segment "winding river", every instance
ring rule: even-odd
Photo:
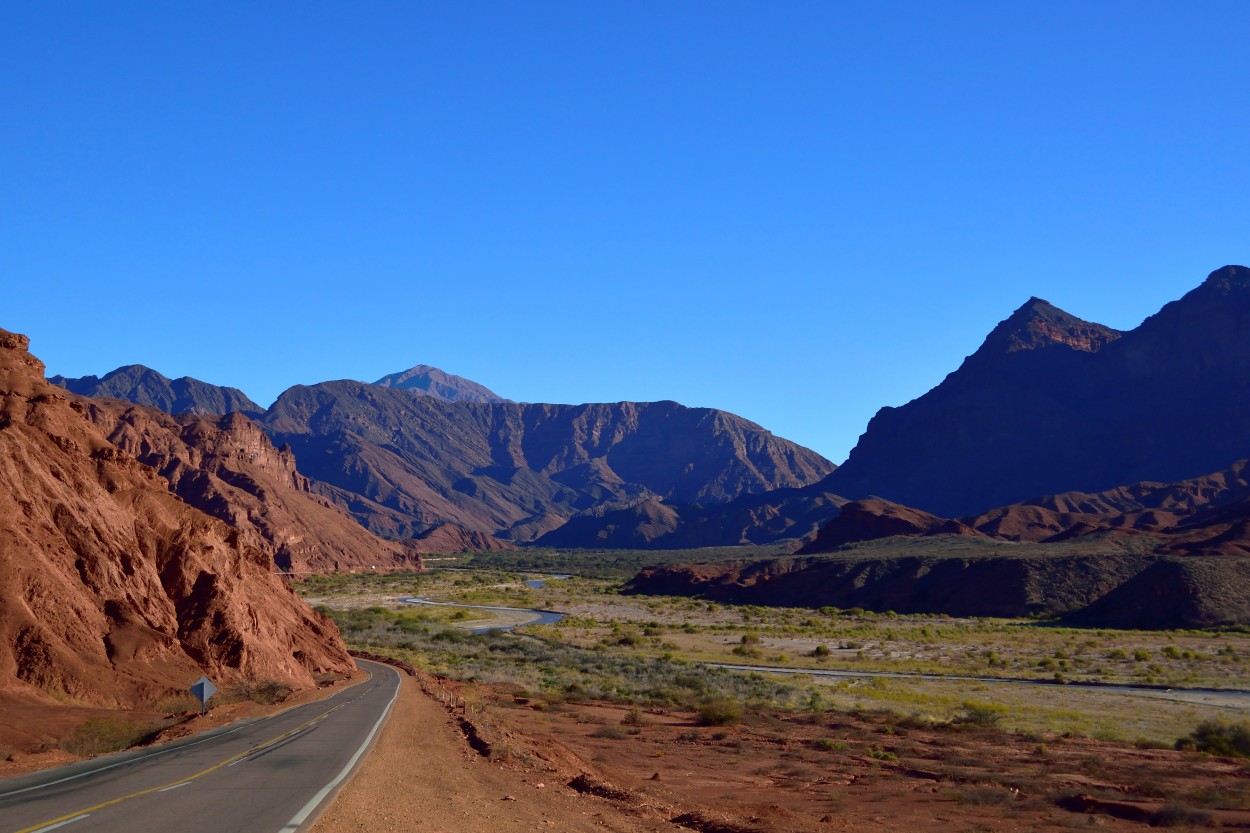
[[[400,597],[398,601],[405,604],[457,608],[482,611],[491,615],[491,620],[486,624],[466,623],[460,626],[472,633],[478,634],[494,631],[509,631],[520,626],[555,623],[562,620],[566,614],[556,611],[500,606],[477,605],[434,601],[427,596]],[[541,589],[550,580],[570,579],[570,575],[553,575],[527,580],[523,583],[534,589]]]
[[[819,680],[869,680],[873,678],[898,678],[997,685],[1047,685],[1059,690],[1064,689],[1113,692],[1118,694],[1218,706],[1242,710],[1250,708],[1250,690],[1234,689],[1198,689],[1164,688],[1112,683],[1067,683],[1058,685],[1048,680],[892,672],[801,668],[705,662],[709,666],[745,673],[760,673],[790,675],[808,675]],[[509,631],[526,625],[549,624],[561,621],[566,615],[557,611],[501,606],[477,605],[434,601],[426,597],[400,597],[399,602],[407,604],[449,607],[483,611],[491,614],[492,620],[487,624],[464,623],[461,627],[473,633],[484,633],[492,631]],[[543,587],[546,581],[570,578],[566,575],[550,575],[525,581],[526,585],[536,589]]]

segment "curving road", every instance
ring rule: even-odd
[[[368,680],[321,701],[298,706],[273,717],[239,723],[150,750],[117,754],[24,776],[0,780],[0,833],[41,833],[59,829],[71,833],[133,833],[146,830],[171,833],[295,833],[308,827],[373,743],[399,692],[399,673],[386,665],[357,661],[371,675]]]

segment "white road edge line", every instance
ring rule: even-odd
[[[32,791],[44,789],[63,783],[103,772],[127,764],[141,762],[162,755],[200,745],[239,731],[252,725],[280,717],[300,706],[293,706],[276,713],[211,735],[202,739],[172,747],[165,748],[145,754],[139,755],[111,764],[91,769],[56,780],[0,794],[0,799]],[[348,687],[344,691],[368,681],[366,680]],[[32,833],[42,833],[41,829]],[[326,699],[333,699],[337,694]]]
[[[303,824],[325,798],[332,791],[349,775],[360,758],[364,755],[389,713],[398,696],[403,680],[395,670],[397,681],[395,692],[380,716],[361,745],[340,772],[308,801],[285,826],[280,829],[279,833],[293,833]]]
[[[82,814],[73,818],[43,827],[33,832],[34,833],[44,833],[70,824],[86,818],[91,814]]]
[[[160,789],[158,792],[165,792],[180,788],[188,785],[192,782],[188,781],[184,781],[184,782]]]

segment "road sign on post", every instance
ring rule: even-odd
[[[204,716],[206,712],[206,704],[208,700],[217,690],[216,686],[205,676],[201,676],[189,689],[190,693],[198,699],[201,703],[201,716]]]

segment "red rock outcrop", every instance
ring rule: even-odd
[[[276,449],[262,430],[247,417],[236,413],[221,417],[171,416],[151,408],[136,407],[118,401],[82,398],[70,404],[104,433],[113,445],[154,469],[184,501],[236,528],[247,545],[267,552],[279,570],[296,574],[336,571],[422,569],[419,543],[385,541],[364,530],[352,517],[310,489],[309,481],[297,472],[295,459],[289,448]]]
[[[942,534],[984,537],[977,531],[958,521],[941,518],[926,512],[875,498],[851,502],[842,506],[838,516],[824,525],[809,543],[799,550],[799,554],[827,552],[845,544],[899,535],[935,535]]]
[[[110,706],[136,706],[182,690],[204,672],[222,685],[247,679],[273,679],[299,687],[313,686],[316,673],[347,674],[353,667],[334,625],[297,598],[274,573],[270,553],[255,545],[253,533],[201,512],[170,491],[169,481],[114,442],[87,413],[90,406],[43,380],[43,365],[27,352],[28,339],[0,329],[0,581],[0,689],[12,696]]]
[[[1241,460],[1221,471],[1169,484],[1142,482],[1095,493],[1069,492],[1041,497],[957,519],[947,519],[877,498],[849,503],[800,551],[805,554],[830,552],[845,544],[894,536],[967,535],[1021,543],[1056,543],[1092,534],[1114,534],[1141,537],[1144,547],[1163,553],[1197,555],[1250,554],[1250,460]]]

